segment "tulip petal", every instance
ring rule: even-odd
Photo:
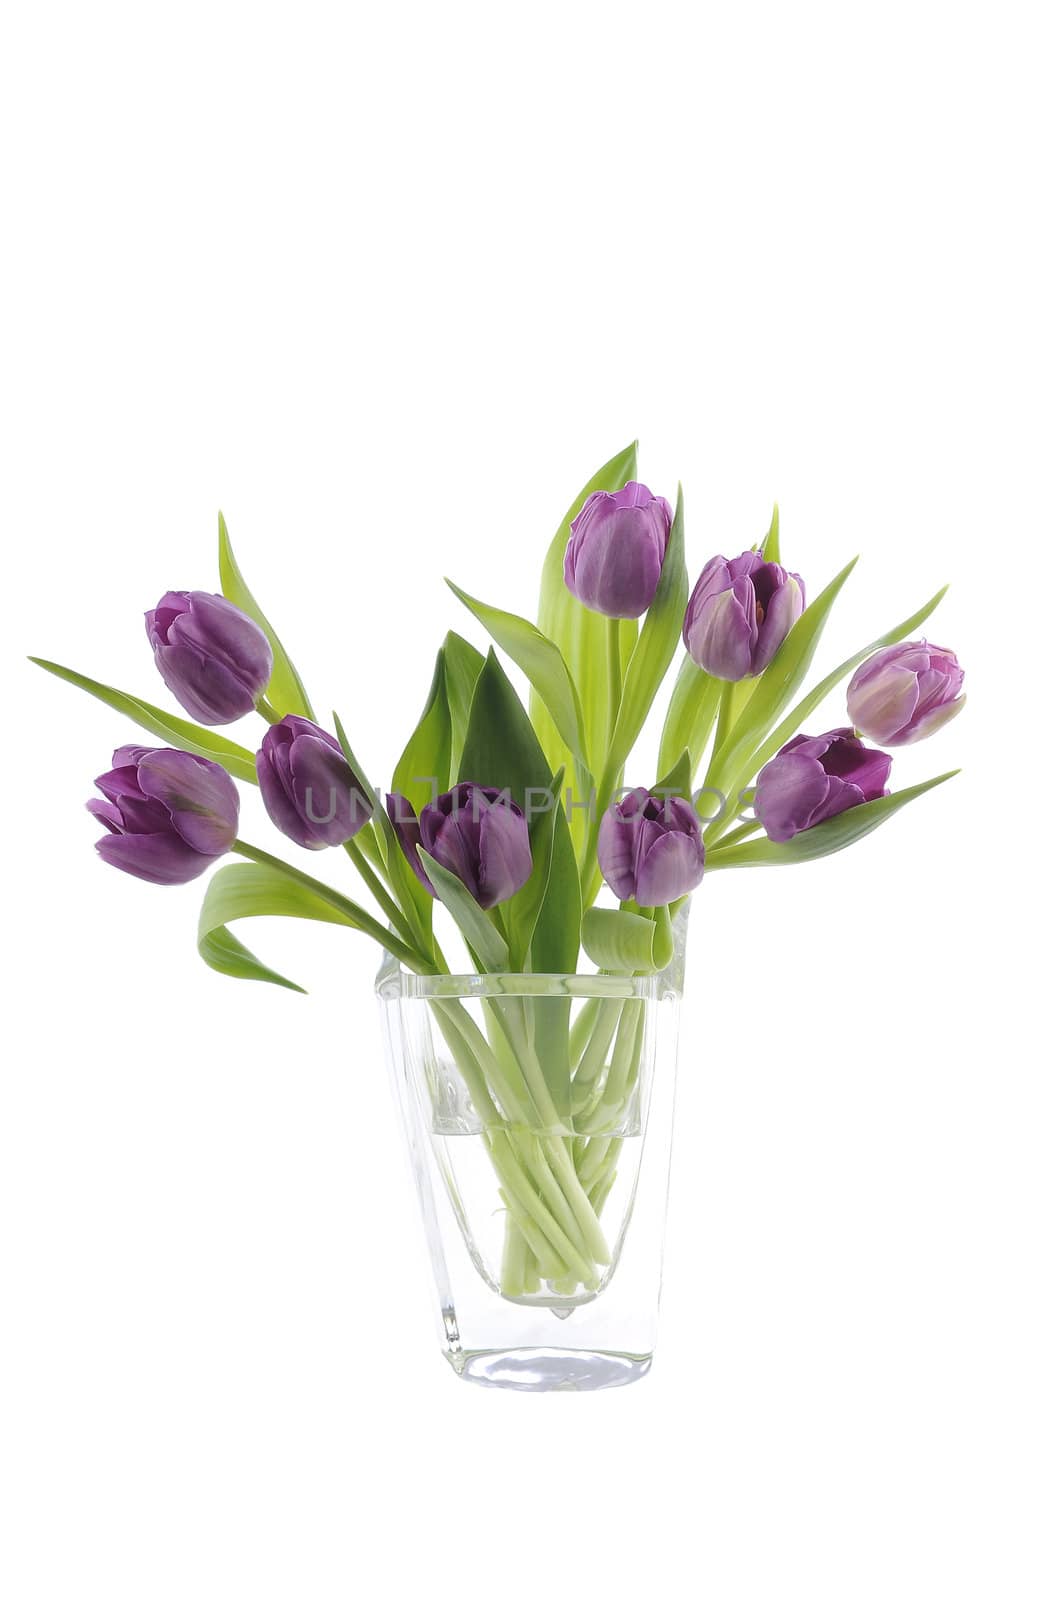
[[[169,749],[148,752],[141,760],[138,773],[141,791],[166,808],[180,837],[193,848],[209,856],[218,856],[227,852],[236,838],[239,813],[239,797],[233,780],[218,767],[187,753]]]
[[[503,803],[497,803],[483,815],[479,830],[479,902],[484,909],[490,909],[515,895],[530,878],[533,866],[528,825],[522,813]]]
[[[599,832],[597,851],[598,862],[603,878],[620,901],[633,899],[635,890],[634,866],[635,830],[638,824],[620,814],[621,808],[614,806],[609,808],[602,820]]]
[[[788,754],[780,754],[764,768],[757,781],[754,811],[769,838],[775,842],[785,842],[809,826],[816,810],[826,802],[830,793],[830,780],[817,759],[796,751]]]
[[[663,906],[696,889],[704,876],[705,856],[700,837],[695,841],[686,834],[672,831],[662,834],[649,848],[638,867],[635,896],[639,904],[649,907]]]
[[[338,845],[354,835],[367,819],[369,814],[358,786],[342,752],[322,730],[310,735],[298,735],[289,746],[289,758],[293,800],[297,810],[305,816],[319,840],[329,845]]]
[[[96,848],[103,859],[111,865],[153,884],[168,886],[189,882],[200,875],[211,865],[214,858],[195,850],[171,832],[164,834],[137,834],[123,835],[109,834],[96,842]]]
[[[217,725],[232,722],[254,709],[254,697],[223,663],[186,644],[164,645],[155,650],[155,659],[164,682],[184,709],[197,720],[207,725]]]

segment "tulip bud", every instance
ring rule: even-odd
[[[731,560],[716,555],[704,568],[691,593],[684,620],[683,637],[688,652],[705,672],[732,683],[764,672],[805,606],[804,580],[775,563],[765,561],[758,552],[746,552]]]
[[[650,607],[659,583],[673,516],[670,504],[640,483],[630,482],[618,492],[593,491],[574,520],[564,559],[564,580],[569,591],[589,609],[613,618],[637,618]]]
[[[663,906],[694,890],[701,882],[705,868],[705,853],[700,821],[692,805],[680,797],[662,799],[643,788],[633,790],[606,811],[601,824],[598,842],[598,861],[605,881],[620,900],[633,900],[645,907]]]
[[[310,720],[291,714],[269,728],[255,760],[263,802],[272,821],[290,840],[307,849],[319,849],[344,843],[358,832],[372,814],[373,804],[350,767],[337,740]]]
[[[186,711],[199,722],[210,725],[231,723],[252,710],[268,684],[272,669],[272,650],[264,632],[253,620],[223,597],[204,592],[172,591],[165,594],[154,609],[145,614],[146,630],[159,670],[168,688]]]
[[[865,747],[851,728],[841,728],[817,737],[799,735],[784,746],[778,755],[763,768],[757,781],[754,811],[770,841],[785,842],[794,836],[856,805],[884,796],[893,758],[884,752]]]
[[[532,873],[532,858],[528,825],[524,814],[505,793],[464,781],[425,806],[418,817],[402,794],[388,794],[386,806],[405,856],[422,883],[433,892],[417,852],[418,845],[439,864],[458,877],[483,909],[490,909],[518,893]]]
[[[127,746],[114,751],[112,769],[95,780],[106,800],[91,799],[86,807],[109,831],[95,846],[105,861],[139,878],[162,886],[192,881],[229,850],[236,839],[240,800],[232,778],[216,763],[176,749]]]
[[[910,641],[879,650],[858,668],[848,687],[847,708],[854,727],[881,745],[896,746],[912,743],[929,736],[958,714],[966,701],[962,691],[964,674],[953,651],[927,644]]]

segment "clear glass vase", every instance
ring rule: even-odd
[[[476,1383],[534,1391],[599,1389],[631,1383],[649,1371],[655,1347],[669,1171],[685,926],[685,914],[675,926],[675,957],[667,972],[649,977],[516,974],[424,978],[386,962],[376,982],[390,1065],[425,1225],[446,1358],[461,1377]]]

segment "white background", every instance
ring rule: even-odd
[[[4,883],[7,952],[0,1224],[0,1585],[10,1600],[387,1595],[681,1594],[1054,1600],[1062,1593],[1060,1228],[1055,667],[1058,620],[1060,297],[1058,19],[1049,5],[545,5],[534,6],[25,6],[8,15],[0,48],[3,185],[2,514],[7,702]],[[717,875],[696,905],[662,1332],[654,1373],[630,1391],[533,1398],[458,1384],[434,1349],[426,1266],[377,1041],[371,948],[332,928],[255,926],[251,943],[313,989],[310,999],[217,977],[194,954],[199,886],[159,891],[102,867],[82,803],[130,725],[24,664],[30,650],[159,699],[140,614],[168,587],[213,587],[214,515],[223,506],[243,564],[320,703],[340,708],[367,765],[385,777],[421,703],[442,631],[464,623],[440,576],[528,613],[546,540],[585,475],[637,433],[644,479],[669,497],[683,474],[692,564],[748,546],[781,501],[784,557],[817,589],[856,550],[864,557],[832,621],[825,654],[838,660],[953,580],[930,637],[961,652],[971,704],[941,736],[897,756],[896,786],[959,764],[965,772],[850,853],[799,871]],[[271,841],[249,793],[244,832]]]

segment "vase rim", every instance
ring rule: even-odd
[[[405,999],[481,998],[494,996],[548,996],[656,1000],[678,992],[674,980],[667,971],[648,976],[526,972],[462,973],[426,976],[411,973],[390,956],[380,968],[375,983],[375,991],[380,999],[386,1001]]]

